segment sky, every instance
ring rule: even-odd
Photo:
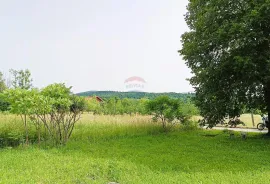
[[[189,0],[23,0],[0,0],[0,71],[4,73],[7,79],[9,76],[9,69],[30,69],[35,87],[42,88],[53,83],[64,83],[68,86],[73,86],[73,92],[80,92],[92,90],[104,90],[125,91],[124,82],[128,77],[137,76],[142,78],[146,81],[145,92],[188,92],[194,90],[186,79],[192,75],[177,51],[181,48],[180,35],[189,30],[183,17]]]

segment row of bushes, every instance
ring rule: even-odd
[[[21,121],[22,129],[24,129],[24,134],[20,131],[7,130],[0,133],[0,145],[6,146],[9,145],[14,146],[22,143],[27,144],[35,142],[41,143],[44,140],[48,140],[52,142],[56,145],[62,145],[66,144],[72,134],[75,124],[80,118],[82,113],[87,110],[87,111],[101,114],[132,114],[136,113],[152,115],[154,121],[161,122],[163,128],[166,132],[172,127],[177,124],[187,125],[191,116],[198,113],[197,109],[190,100],[185,101],[178,99],[170,98],[167,96],[160,96],[155,99],[150,100],[146,99],[135,100],[133,99],[123,99],[111,98],[104,102],[97,102],[95,98],[86,99],[72,94],[71,89],[62,84],[52,84],[41,90],[33,89],[9,89],[0,94],[0,98],[7,102],[9,104],[8,109],[10,113],[17,114]]]
[[[64,84],[53,84],[48,86],[41,90],[33,89],[23,89],[19,88],[6,90],[1,94],[0,93],[1,98],[8,102],[10,104],[9,107],[10,112],[17,115],[21,118],[25,133],[25,144],[29,144],[29,133],[30,125],[34,125],[36,134],[38,137],[39,144],[44,137],[42,136],[42,132],[45,132],[52,141],[56,144],[66,144],[71,135],[74,128],[75,123],[79,120],[82,113],[85,109],[86,105],[83,97],[74,96],[71,92],[71,88],[66,87]]]
[[[125,98],[121,99],[116,97],[111,97],[107,99],[106,98],[103,102],[99,102],[95,97],[87,98],[86,99],[86,111],[88,112],[92,112],[95,114],[116,115],[130,114],[130,115],[134,114],[147,115],[151,112],[146,108],[146,104],[150,103],[150,102],[155,100],[162,99],[160,103],[162,103],[169,99],[175,100],[179,102],[179,106],[181,105],[183,110],[184,109],[189,112],[193,115],[198,115],[199,113],[198,109],[197,108],[194,104],[191,99],[181,99],[171,98],[167,96],[160,96],[154,99],[146,99],[148,98],[136,99]],[[167,98],[166,100],[163,98]]]

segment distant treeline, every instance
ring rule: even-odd
[[[156,93],[138,92],[126,92],[108,91],[87,91],[89,92],[84,92],[76,94],[79,96],[98,96],[102,98],[107,99],[113,97],[117,97],[121,99],[126,98],[136,99],[140,99],[144,98],[153,99],[159,96],[164,96],[164,95],[169,97],[172,98],[186,99],[187,98],[193,97],[196,95],[193,93],[176,93],[172,92],[168,93]]]

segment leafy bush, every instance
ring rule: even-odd
[[[83,98],[71,94],[70,89],[63,84],[52,84],[40,91],[34,89],[28,90],[19,88],[15,89],[11,89],[4,92],[5,99],[10,103],[11,112],[20,116],[22,120],[24,125],[25,135],[25,143],[28,144],[29,140],[29,123],[33,123],[35,125],[38,138],[40,144],[41,137],[41,131],[46,131],[55,144],[66,144],[72,133],[75,123],[79,120],[82,113],[85,109],[85,102]]]
[[[189,120],[193,113],[191,108],[188,108],[189,104],[185,102],[178,99],[169,98],[168,96],[160,96],[155,99],[151,100],[150,101],[146,103],[146,110],[147,110],[149,114],[153,115],[153,120],[156,121],[161,121],[162,125],[162,126],[165,131],[170,129],[173,126],[178,123],[182,123],[183,125],[187,125],[189,124]]]
[[[10,104],[6,101],[1,93],[0,94],[0,112],[8,111]]]

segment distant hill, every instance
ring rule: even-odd
[[[104,98],[117,97],[121,99],[124,98],[129,98],[136,99],[147,98],[152,99],[158,96],[165,95],[166,95],[172,98],[181,98],[185,99],[189,97],[193,97],[196,95],[193,93],[176,93],[172,92],[166,93],[156,93],[138,92],[126,92],[108,91],[89,91],[85,92],[77,93],[78,96],[98,96],[102,98]]]

